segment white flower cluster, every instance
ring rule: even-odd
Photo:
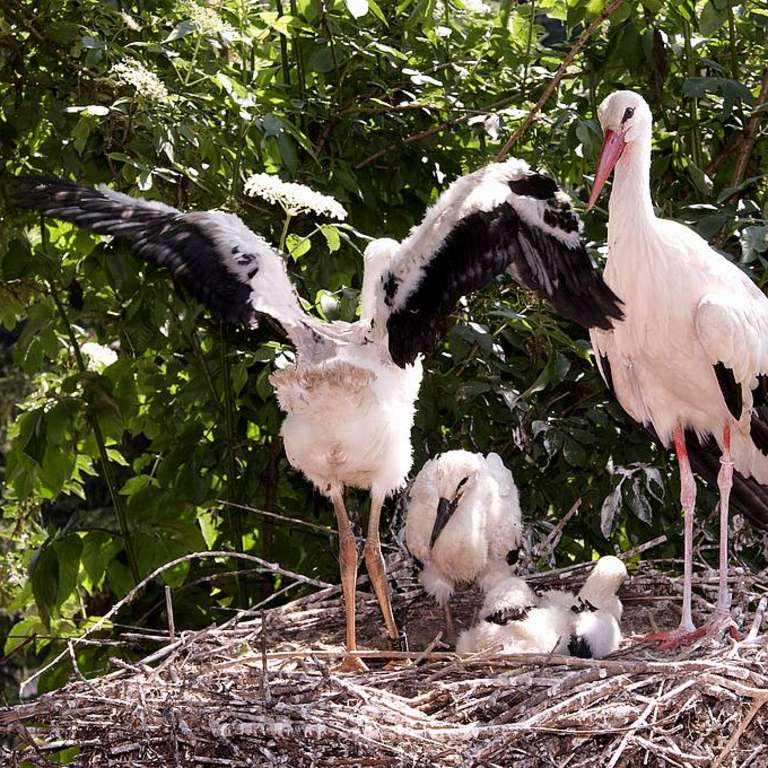
[[[486,14],[491,11],[491,7],[482,0],[460,0],[466,12],[478,14]],[[441,0],[436,0],[433,9],[433,19],[440,21],[444,19],[445,11],[445,3]]]
[[[234,28],[222,19],[216,11],[212,8],[200,5],[195,2],[191,2],[187,4],[185,9],[196,28],[199,33],[206,36],[220,35],[226,37],[232,37],[236,34]]]
[[[87,357],[91,364],[91,368],[99,372],[110,365],[117,361],[118,357],[117,353],[112,349],[94,342],[87,342],[81,345],[81,352]]]
[[[302,184],[285,182],[274,175],[261,173],[253,175],[246,181],[244,189],[247,195],[259,197],[273,204],[278,204],[291,216],[306,212],[312,212],[319,215],[326,215],[339,220],[344,220],[347,214],[339,202],[332,197],[320,193]]]
[[[490,13],[491,7],[481,0],[462,0],[463,5],[468,11],[479,14],[485,14]]]
[[[109,73],[121,83],[133,88],[137,95],[154,102],[162,102],[169,99],[168,90],[156,74],[148,70],[138,61],[134,59],[130,59],[114,64]]]

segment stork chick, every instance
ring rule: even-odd
[[[406,543],[409,550],[422,567],[421,581],[425,589],[445,610],[447,634],[450,641],[456,636],[449,601],[457,585],[478,581],[485,591],[509,575],[508,561],[515,557],[521,541],[521,514],[518,492],[511,473],[497,454],[490,452],[487,456],[462,450],[454,450],[442,454],[427,462],[417,476],[411,489],[406,522]]]
[[[461,633],[456,644],[457,653],[463,654],[495,649],[508,653],[547,653],[566,654],[573,617],[570,607],[552,603],[544,606],[538,597],[523,580],[517,577],[508,577],[500,582],[488,592],[479,613],[479,622],[470,629]]]
[[[620,623],[623,611],[623,607],[617,592],[627,576],[626,567],[622,561],[612,555],[600,558],[578,595],[571,610],[574,615],[573,623],[567,649],[571,655],[582,658],[601,658],[617,650],[621,641]]]

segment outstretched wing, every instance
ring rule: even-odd
[[[167,267],[176,281],[211,310],[218,317],[229,322],[255,326],[260,315],[268,315],[279,323],[297,346],[313,333],[314,320],[303,311],[281,257],[267,242],[247,228],[236,215],[218,211],[184,213],[161,203],[132,197],[110,190],[102,185],[96,189],[78,185],[62,179],[38,177],[20,177],[12,183],[10,201],[17,207],[39,211],[46,216],[67,221],[99,234],[127,238],[139,256]]]
[[[530,170],[525,162],[513,158],[501,164],[493,164],[457,180],[439,198],[424,219],[399,246],[381,280],[377,320],[386,323],[391,357],[400,367],[412,362],[418,354],[432,350],[439,318],[451,311],[460,297],[478,289],[505,272],[549,302],[562,315],[587,327],[610,328],[612,319],[622,319],[621,301],[606,285],[589,258],[581,241],[579,220],[573,212],[568,199],[549,178]]]

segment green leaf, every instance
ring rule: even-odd
[[[56,541],[53,546],[56,552],[58,563],[58,584],[56,600],[56,605],[62,605],[74,590],[77,583],[77,579],[80,563],[80,557],[83,547],[82,539],[76,534],[72,534]]]
[[[332,225],[321,225],[321,231],[325,238],[329,251],[333,253],[340,249],[340,238],[338,229]]]
[[[3,653],[7,655],[11,654],[15,649],[23,645],[26,639],[34,635],[42,635],[48,632],[38,616],[29,616],[13,625],[7,635],[3,649]]]
[[[157,479],[151,476],[143,474],[140,474],[128,479],[120,489],[118,494],[126,496],[132,496],[141,491],[142,491],[151,486],[156,487],[159,485]]]
[[[118,543],[113,539],[109,533],[102,531],[89,531],[82,540],[82,549],[80,557],[84,570],[91,583],[92,589],[97,589],[101,584],[106,572],[107,565],[120,547]]]
[[[30,571],[30,575],[33,593],[41,618],[46,627],[49,627],[52,615],[57,606],[57,598],[59,586],[59,567],[58,558],[55,548],[50,545],[44,545],[33,560]]]
[[[23,447],[23,452],[41,466],[47,445],[47,416],[43,409],[39,408],[26,414],[22,417],[22,423],[19,440]]]
[[[307,237],[299,237],[301,236],[290,234],[286,239],[286,244],[289,255],[296,261],[311,250],[311,240]]]
[[[187,19],[176,25],[172,31],[162,42],[165,44],[174,41],[197,31],[196,26],[191,19]]]
[[[701,13],[699,20],[699,30],[703,36],[710,36],[715,34],[725,22],[727,18],[727,13],[724,9],[720,11],[711,0],[708,0]]]

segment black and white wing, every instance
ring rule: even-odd
[[[589,328],[611,329],[613,320],[622,318],[621,301],[606,285],[585,251],[580,234],[580,223],[567,198],[550,178],[530,170],[524,161],[513,159],[489,166],[456,180],[439,198],[423,220],[397,248],[381,278],[376,317],[388,330],[390,355],[397,366],[412,363],[419,353],[429,352],[433,347],[439,319],[452,310],[459,298],[488,284],[495,277],[506,272],[522,285],[548,301],[558,313]]]
[[[247,228],[236,215],[219,211],[185,213],[161,203],[128,196],[111,190],[102,185],[95,189],[54,178],[21,177],[13,181],[10,200],[17,207],[39,211],[45,216],[67,221],[99,234],[127,238],[139,256],[169,268],[175,281],[223,320],[255,327],[261,315],[267,315],[279,323],[294,343],[298,345],[316,334],[313,328],[318,323],[303,311],[280,255],[267,242]]]

